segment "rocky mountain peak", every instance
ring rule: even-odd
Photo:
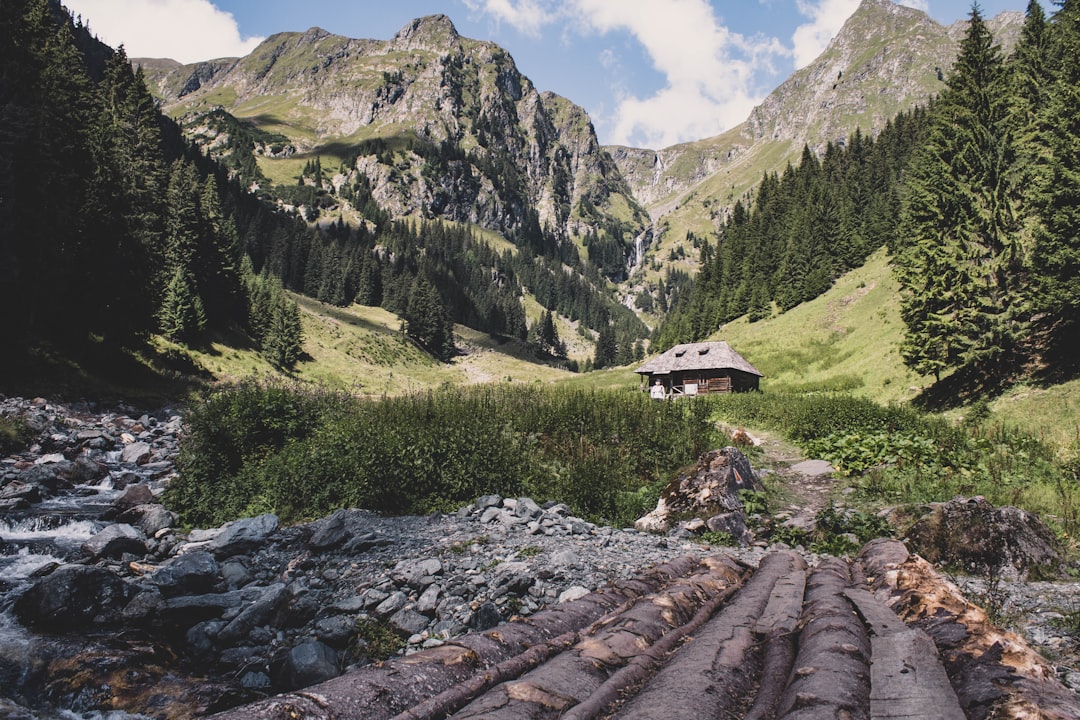
[[[396,48],[404,50],[424,49],[431,50],[444,49],[458,41],[460,37],[455,26],[448,16],[441,14],[436,14],[415,19],[406,24],[391,40],[391,44]]]

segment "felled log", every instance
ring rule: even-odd
[[[616,712],[615,717],[627,720],[650,720],[661,717],[670,720],[695,720],[706,717],[741,717],[750,704],[761,673],[762,663],[759,640],[762,629],[757,623],[765,614],[774,589],[784,577],[805,572],[805,563],[797,553],[785,551],[772,553],[764,558],[757,570],[745,585],[720,612],[700,628],[649,681],[641,691]]]
[[[958,588],[917,555],[910,555],[902,543],[891,540],[875,540],[863,549],[859,558],[868,583],[904,621],[925,631],[933,640],[964,712],[970,720],[1013,718],[1017,720],[1075,720],[1080,718],[1080,699],[1058,681],[1052,667],[1018,635],[993,626],[982,609],[965,599]]]
[[[486,632],[468,634],[437,648],[367,666],[320,684],[213,715],[216,720],[328,720],[345,717],[387,719],[404,712],[451,688],[469,683],[471,679],[528,652],[531,647],[566,642],[568,633],[575,633],[639,597],[657,592],[668,584],[697,570],[700,566],[698,559],[685,556],[655,567],[630,580],[623,581],[579,599],[544,610],[525,620],[504,624]],[[542,652],[533,652],[531,659],[541,663],[544,659]],[[481,690],[497,681],[478,683]]]
[[[870,720],[870,645],[867,631],[843,593],[851,586],[850,568],[845,561],[835,558],[827,558],[812,572],[808,581],[796,657],[790,679],[779,704],[777,716],[786,720],[834,720],[841,717],[853,720]]]

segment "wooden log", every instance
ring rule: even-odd
[[[834,720],[841,717],[853,720],[870,720],[870,645],[867,631],[842,592],[852,584],[847,562],[836,558],[827,558],[812,572],[808,582],[794,667],[778,707],[778,717],[788,720]]]
[[[752,705],[743,720],[769,720],[774,717],[789,677],[796,655],[796,630],[802,609],[807,578],[805,561],[798,568],[800,572],[793,572],[779,579],[763,615],[756,623],[756,631],[765,636],[763,647],[763,665],[759,688]]]
[[[614,717],[630,720],[651,720],[655,718],[695,720],[710,717],[740,717],[750,704],[762,665],[757,632],[757,622],[768,606],[772,592],[780,579],[793,572],[803,572],[803,561],[795,552],[784,551],[768,554],[746,584],[722,610],[700,628],[649,681],[639,693],[616,711]],[[695,698],[691,704],[686,698]]]
[[[731,558],[723,557],[706,561],[702,572],[670,584],[659,593],[642,598],[630,608],[599,623],[572,648],[522,676],[492,689],[453,716],[461,719],[482,717],[491,720],[502,718],[509,720],[567,717],[562,713],[599,693],[614,672],[647,653],[657,642],[665,640],[694,618],[699,609],[713,598],[727,596],[741,583],[743,571]]]
[[[1006,718],[1053,720],[1080,720],[1080,698],[1059,683],[1053,668],[1018,635],[993,626],[982,609],[966,600],[960,590],[920,557],[909,554],[903,544],[894,540],[875,540],[862,549],[860,557],[870,588],[907,623],[923,630],[933,639],[964,713],[971,720]]]
[[[871,637],[871,683],[870,704],[871,716],[876,720],[966,720],[956,695],[939,658],[933,641],[921,630],[906,625],[895,613],[866,590],[848,588],[844,595],[851,601],[869,629]]]
[[[618,583],[579,599],[544,610],[523,621],[504,624],[486,632],[465,635],[441,647],[367,666],[301,691],[284,694],[214,715],[215,720],[327,720],[350,717],[377,720],[391,718],[453,687],[467,683],[470,679],[539,645],[586,627],[638,597],[656,592],[674,580],[689,574],[699,568],[699,560],[685,556],[645,571],[636,578]]]

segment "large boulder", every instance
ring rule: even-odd
[[[1029,512],[1013,507],[994,507],[982,496],[972,498],[958,497],[945,503],[931,503],[926,514],[908,530],[906,540],[909,548],[931,563],[959,566],[975,573],[1000,573],[1008,579],[1027,577],[1032,571],[1054,572],[1061,559],[1056,536],[1039,518]]]
[[[119,558],[125,554],[140,556],[146,555],[146,537],[141,531],[127,524],[117,523],[107,527],[84,542],[80,548],[94,559],[101,558]]]
[[[703,453],[694,465],[678,473],[663,490],[656,509],[639,519],[634,526],[639,530],[649,532],[664,532],[671,529],[675,518],[681,519],[696,518],[707,519],[744,510],[737,494],[741,490],[762,491],[762,486],[744,454],[736,448],[731,446]]]
[[[316,640],[310,640],[292,648],[273,669],[276,682],[280,688],[294,690],[334,678],[340,674],[340,664],[336,653],[333,648]]]
[[[277,516],[272,514],[266,514],[251,518],[246,518],[229,523],[223,527],[210,543],[209,548],[219,559],[249,552],[262,546],[266,541],[269,535],[277,529],[279,522]]]
[[[67,565],[59,568],[36,582],[15,601],[14,611],[19,620],[27,626],[55,632],[78,630],[92,624],[107,625],[115,621],[134,593],[134,589],[113,573],[103,568],[79,565]]]
[[[179,556],[166,565],[157,570],[149,579],[165,596],[175,596],[183,594],[200,594],[210,591],[221,578],[220,567],[213,555],[204,551],[194,551]]]

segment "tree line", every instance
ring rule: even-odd
[[[862,264],[873,250],[893,242],[898,220],[903,169],[925,132],[928,111],[918,108],[891,119],[876,138],[866,137],[858,129],[843,143],[828,143],[821,158],[805,146],[798,166],[789,164],[782,173],[765,173],[750,204],[737,201],[712,243],[708,238],[690,238],[699,250],[700,271],[692,282],[671,276],[661,299],[672,306],[657,334],[656,343],[663,350],[679,343],[703,340],[721,325],[745,314],[752,322],[769,317],[776,310],[783,312],[826,291],[838,276]]]
[[[250,335],[274,364],[289,368],[300,355],[300,312],[284,289],[340,306],[354,302],[385,307],[403,317],[403,329],[435,356],[445,359],[454,353],[453,322],[534,343],[539,356],[565,357],[565,345],[553,333],[552,312],[579,322],[582,333],[616,327],[628,344],[646,335],[648,329],[618,301],[604,275],[613,268],[582,261],[574,243],[541,226],[534,208],[525,208],[523,224],[510,237],[517,249],[497,252],[471,229],[446,223],[395,221],[377,205],[365,177],[328,191],[320,159],[310,160],[288,200],[329,207],[344,198],[363,215],[360,223],[314,222],[280,210],[279,185],[272,188],[254,160],[253,147],[283,147],[284,137],[257,132],[221,113],[210,119],[229,133],[233,149],[218,164],[184,140],[178,125],[160,113],[139,69],[132,69],[124,51],[106,47],[53,0],[15,0],[0,7],[0,29],[9,40],[0,49],[0,221],[8,229],[0,239],[0,301],[17,312],[4,312],[5,332],[23,342],[44,339],[72,348],[94,343],[131,347],[155,333],[181,343],[199,343],[211,329],[239,328]],[[530,333],[521,297],[528,289],[545,309]],[[431,161],[445,163],[458,159],[453,148],[431,148]]]
[[[175,341],[193,342],[206,327],[248,326],[251,304],[246,265],[233,216],[237,195],[225,172],[185,143],[176,125],[160,114],[140,70],[133,70],[122,48],[115,51],[94,39],[88,28],[50,0],[13,0],[0,6],[0,67],[0,223],[5,229],[0,241],[0,288],[5,334],[19,343],[45,339],[71,351],[95,343],[107,347],[133,346],[155,331]],[[263,317],[289,329],[286,337],[299,338],[296,307],[278,301]],[[254,335],[271,358],[295,357],[295,348],[284,354],[266,349],[285,340],[272,325]]]
[[[930,115],[927,137],[917,150],[907,175],[894,265],[902,287],[902,314],[907,330],[901,350],[906,363],[919,372],[940,378],[950,372],[958,389],[1001,385],[1036,366],[1074,364],[1080,303],[1080,147],[1080,6],[1071,0],[1064,1],[1049,20],[1038,2],[1029,2],[1019,42],[1009,57],[1005,57],[975,7],[956,63]]]

